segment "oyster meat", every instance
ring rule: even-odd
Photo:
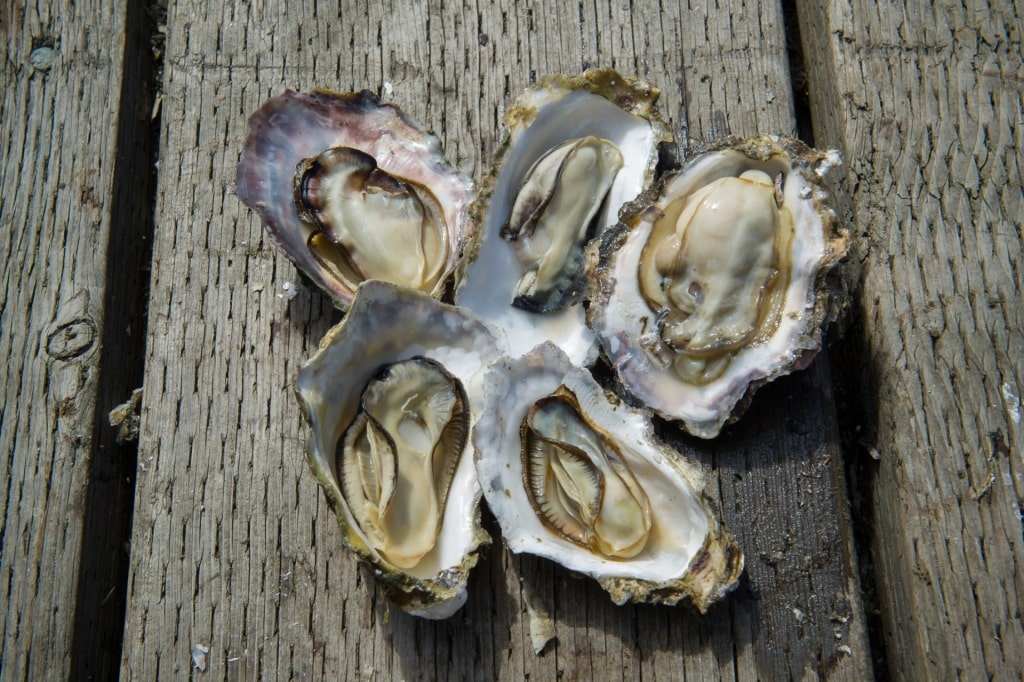
[[[809,363],[821,345],[821,327],[830,314],[827,272],[847,251],[847,235],[839,231],[821,176],[838,159],[835,154],[811,150],[797,141],[768,135],[740,141],[731,140],[693,160],[685,169],[667,180],[654,202],[637,201],[623,217],[623,224],[591,251],[590,260],[598,273],[589,320],[626,391],[664,417],[680,421],[689,432],[704,438],[715,437],[726,422],[738,416],[735,407],[761,384]]]
[[[440,303],[426,295],[376,280],[362,284],[345,319],[325,336],[316,355],[301,370],[295,388],[312,429],[307,455],[312,470],[336,513],[346,545],[374,568],[376,577],[390,597],[406,611],[430,618],[447,618],[464,603],[469,570],[475,565],[478,545],[489,540],[479,523],[480,490],[471,456],[470,429],[482,411],[480,377],[485,366],[503,352],[500,338],[470,313]]]
[[[342,94],[326,92],[300,93],[288,91],[267,101],[250,119],[248,137],[237,171],[236,194],[262,216],[270,239],[343,310],[347,309],[361,281],[377,278],[440,296],[452,276],[471,231],[468,210],[472,195],[472,183],[445,163],[436,138],[425,133],[393,105],[382,103],[370,91]]]
[[[596,578],[619,605],[629,600],[673,604],[686,597],[701,611],[733,587],[743,568],[742,552],[701,498],[701,471],[655,438],[650,420],[640,411],[610,400],[588,372],[573,365],[565,354],[549,343],[517,359],[502,359],[492,364],[486,375],[484,412],[473,430],[477,469],[487,502],[498,521],[510,550],[537,554]]]
[[[608,68],[574,77],[555,76],[541,80],[516,101],[504,117],[509,134],[496,153],[492,170],[482,183],[481,193],[471,210],[482,230],[467,252],[466,264],[456,294],[456,303],[480,314],[485,320],[507,331],[512,355],[519,355],[548,340],[557,344],[580,366],[595,361],[598,345],[586,325],[580,299],[585,287],[585,245],[594,235],[617,222],[619,207],[638,196],[653,179],[659,144],[672,138],[658,116],[654,105],[660,93],[647,82],[623,77]]]
[[[511,245],[524,272],[517,284],[512,305],[533,312],[553,312],[567,305],[582,269],[583,250],[591,222],[601,207],[618,171],[622,166],[622,154],[613,142],[590,136],[567,141],[540,158],[529,171],[512,207],[509,219],[501,229],[500,236]]]

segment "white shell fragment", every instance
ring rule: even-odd
[[[637,201],[623,217],[623,225],[589,254],[598,274],[589,319],[626,393],[667,419],[679,420],[689,433],[705,438],[715,437],[725,423],[736,418],[744,400],[759,385],[807,365],[821,346],[821,329],[831,312],[826,274],[848,249],[847,235],[839,231],[817,171],[821,164],[835,164],[835,153],[818,152],[786,138],[763,136],[738,142],[729,140],[723,147],[700,156],[666,182],[654,201]]]
[[[539,555],[596,578],[618,604],[633,601],[674,604],[686,597],[701,611],[733,587],[743,567],[742,553],[706,507],[700,493],[700,471],[654,438],[651,423],[643,413],[620,403],[610,403],[600,386],[555,347],[547,343],[521,358],[497,360],[486,373],[484,410],[473,432],[477,468],[487,503],[500,524],[506,544],[512,551]],[[530,499],[540,493],[530,490],[535,474],[528,470],[536,449],[529,436],[531,416],[557,396],[573,395],[574,415],[544,430],[563,443],[547,464],[547,482],[535,487],[543,489],[543,500]],[[590,466],[585,460],[609,461],[608,466]],[[571,517],[564,525],[553,519]],[[616,540],[629,538],[616,547]]]
[[[502,353],[499,338],[472,314],[438,302],[424,294],[380,282],[363,283],[346,318],[326,335],[316,355],[302,368],[296,383],[297,394],[312,428],[307,454],[310,466],[336,512],[345,542],[361,559],[371,564],[382,587],[404,610],[429,618],[447,618],[464,603],[466,582],[480,544],[489,540],[479,521],[480,490],[473,465],[468,430],[482,411],[481,377],[483,368]]]
[[[196,670],[200,672],[205,672],[207,669],[208,661],[207,657],[210,651],[208,647],[200,644],[197,644],[192,647],[191,654],[192,663]]]
[[[508,137],[496,153],[491,173],[485,178],[472,211],[479,228],[476,242],[471,246],[456,295],[456,303],[475,311],[494,326],[506,329],[513,356],[523,354],[544,341],[557,344],[580,366],[591,364],[598,354],[594,334],[586,327],[580,297],[585,288],[582,269],[584,243],[618,220],[619,208],[636,197],[651,183],[658,158],[658,145],[671,137],[653,106],[661,93],[647,82],[625,78],[607,68],[575,77],[555,76],[543,79],[525,92],[505,114]],[[525,256],[513,237],[524,204],[537,211],[534,221],[547,224],[539,233],[544,246],[529,246],[536,253],[559,252],[559,257]],[[590,151],[592,147],[599,139],[602,151],[592,170],[560,173],[544,171],[558,165],[551,161],[581,146]],[[542,297],[529,290],[538,277],[556,283]],[[557,263],[561,271],[557,276],[546,274]],[[552,239],[547,234],[564,235]]]

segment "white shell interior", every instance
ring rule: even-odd
[[[703,545],[709,529],[708,518],[695,491],[696,472],[687,470],[675,454],[653,440],[651,422],[641,413],[623,404],[610,405],[599,385],[585,371],[571,365],[567,357],[551,344],[544,344],[523,358],[498,360],[485,375],[485,407],[473,435],[481,484],[488,504],[500,524],[505,542],[514,553],[527,552],[559,562],[568,568],[597,578],[608,577],[627,578],[659,583],[679,579],[685,574],[691,561]],[[520,427],[528,410],[537,400],[553,393],[563,384],[574,393],[589,417],[620,438],[624,458],[649,497],[653,522],[648,545],[635,558],[614,560],[600,557],[552,532],[537,516],[527,497],[522,470]]]
[[[456,293],[456,303],[475,311],[488,322],[506,330],[512,356],[522,355],[544,341],[555,343],[578,365],[585,366],[596,360],[597,347],[594,335],[585,325],[583,307],[577,303],[557,313],[539,314],[518,309],[511,305],[522,270],[510,245],[500,238],[499,231],[508,218],[517,193],[527,173],[536,161],[553,148],[571,139],[592,135],[613,141],[623,153],[624,162],[610,190],[599,218],[599,231],[617,222],[619,207],[638,196],[644,187],[646,175],[656,159],[656,138],[649,122],[625,111],[603,97],[586,91],[573,91],[552,102],[550,90],[530,91],[521,106],[537,106],[537,115],[528,125],[511,130],[510,151],[497,179],[482,229],[480,250]]]
[[[727,370],[720,378],[702,386],[684,383],[648,350],[643,340],[645,335],[656,334],[655,316],[641,296],[636,280],[639,259],[653,225],[646,217],[635,226],[614,258],[614,264],[606,275],[614,285],[612,293],[596,312],[594,326],[609,359],[627,390],[665,418],[681,420],[692,434],[707,438],[716,436],[751,382],[781,374],[819,344],[817,336],[808,334],[808,320],[812,315],[815,303],[815,276],[826,249],[823,227],[815,205],[822,191],[791,170],[785,158],[775,157],[766,162],[753,161],[738,151],[729,150],[701,156],[666,185],[654,208],[661,210],[668,204],[666,197],[684,196],[718,178],[737,175],[750,168],[764,169],[772,176],[781,171],[786,173],[783,204],[793,212],[796,235],[793,241],[791,276],[778,329],[766,342],[745,347],[736,354]]]
[[[472,421],[482,413],[481,369],[501,354],[501,343],[496,335],[474,316],[425,296],[381,282],[367,282],[362,285],[349,315],[325,337],[317,354],[302,368],[295,386],[311,417],[313,427],[309,447],[311,465],[344,515],[351,532],[366,546],[361,548],[378,562],[385,563],[368,544],[343,500],[335,467],[336,444],[356,415],[362,390],[384,365],[419,356],[439,361],[451,375],[460,380],[468,397]],[[473,463],[471,442],[468,438],[451,485],[437,544],[415,567],[402,572],[420,579],[432,579],[446,569],[460,566],[466,554],[478,545],[477,519],[480,491]]]

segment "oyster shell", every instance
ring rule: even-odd
[[[309,465],[335,511],[345,544],[361,559],[372,565],[383,588],[405,611],[430,618],[447,618],[465,602],[468,571],[475,565],[478,545],[490,540],[479,524],[480,490],[472,460],[469,430],[482,411],[481,370],[501,353],[501,340],[472,314],[438,302],[424,294],[377,281],[363,283],[345,320],[328,332],[315,356],[301,369],[295,386],[300,402],[312,428],[307,453]]]
[[[647,415],[622,403],[612,403],[587,371],[574,366],[561,350],[546,343],[521,358],[494,362],[486,374],[484,411],[473,431],[477,468],[487,502],[501,526],[504,539],[511,551],[537,554],[596,578],[618,605],[630,600],[671,604],[688,597],[701,612],[734,586],[744,566],[741,551],[701,499],[700,470],[657,441]]]
[[[395,106],[382,103],[370,92],[339,94],[322,91],[301,94],[290,90],[267,101],[250,119],[248,136],[237,171],[236,195],[263,218],[270,239],[344,311],[349,306],[360,281],[381,279],[439,296],[451,278],[472,228],[467,213],[472,196],[472,183],[445,163],[436,138],[425,133]]]
[[[591,364],[596,358],[597,344],[586,324],[579,299],[584,287],[584,244],[603,229],[617,222],[619,207],[638,196],[651,181],[658,158],[658,146],[672,137],[654,109],[660,91],[643,81],[626,78],[607,68],[574,77],[556,76],[543,79],[524,93],[504,116],[509,134],[496,153],[494,163],[471,210],[482,230],[469,250],[455,301],[507,332],[513,355],[519,355],[548,340],[560,346],[578,365]]]
[[[807,365],[821,346],[821,328],[830,313],[826,273],[847,251],[848,235],[838,230],[821,175],[839,159],[837,153],[815,151],[790,138],[762,136],[740,141],[730,140],[691,161],[682,171],[668,179],[654,202],[639,201],[623,214],[623,224],[589,254],[599,274],[588,318],[626,391],[665,418],[681,421],[688,432],[704,438],[713,438],[727,421],[738,417],[737,405],[763,383]]]

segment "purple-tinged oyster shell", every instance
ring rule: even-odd
[[[381,279],[439,296],[454,272],[471,229],[467,211],[472,195],[472,183],[445,162],[437,138],[420,130],[398,107],[383,103],[370,91],[342,94],[323,91],[302,94],[290,90],[270,99],[250,118],[248,136],[237,171],[236,195],[261,215],[271,240],[345,311],[362,279]],[[372,157],[377,167],[355,173],[362,184],[334,180],[334,191],[345,194],[346,212],[352,216],[351,205],[365,199],[389,212],[380,219],[322,222],[323,206],[311,211],[304,198],[310,173],[322,172],[322,153],[343,147]],[[415,220],[395,220],[409,205],[418,206],[427,238],[407,238],[407,233],[389,234],[360,232],[386,224],[402,224],[401,230],[414,230]],[[433,260],[418,270],[431,273],[419,282],[407,281],[398,266],[417,256]],[[379,245],[409,244],[410,252],[380,254]],[[430,249],[421,248],[418,241],[430,241]],[[442,226],[428,219],[439,215]]]

